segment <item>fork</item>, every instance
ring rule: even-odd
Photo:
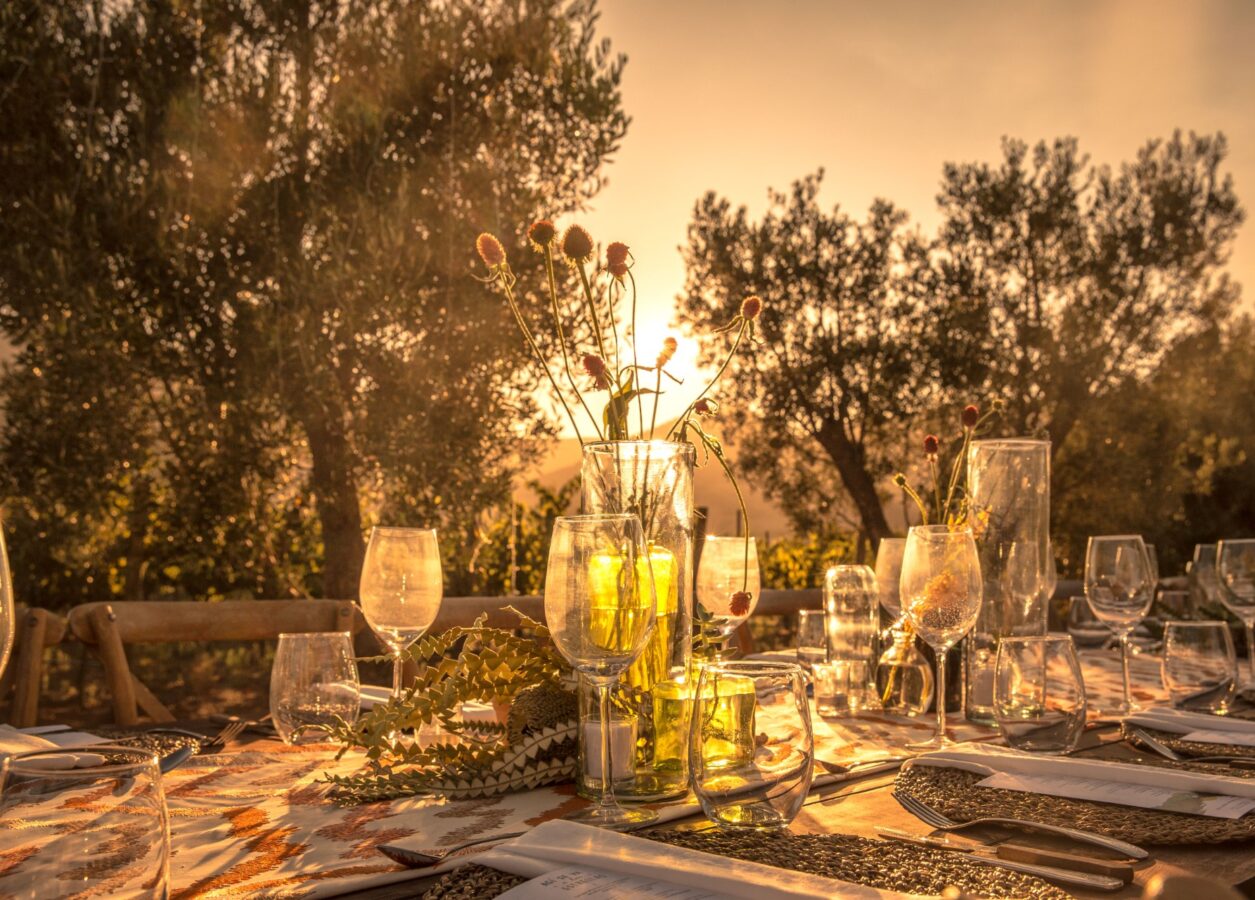
[[[1138,745],[1150,750],[1160,756],[1172,761],[1183,762],[1202,762],[1225,763],[1235,767],[1244,768],[1255,766],[1255,758],[1247,756],[1219,755],[1195,756],[1189,756],[1179,753],[1141,729],[1133,729],[1130,735],[1131,740]]]
[[[232,741],[242,733],[247,725],[243,720],[227,723],[216,735],[205,740],[201,747],[201,752],[207,752],[210,748],[225,749],[226,745]]]
[[[947,817],[921,801],[902,792],[896,790],[891,794],[904,809],[935,829],[945,831],[956,831],[980,825],[1012,825],[1064,836],[1074,840],[1104,848],[1137,859],[1145,859],[1149,854],[1146,850],[1133,844],[1093,832],[1026,820],[998,817],[983,817],[960,823]]]

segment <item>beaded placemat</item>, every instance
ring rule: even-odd
[[[1255,813],[1232,820],[1111,804],[975,786],[986,776],[956,768],[916,765],[899,772],[894,788],[919,800],[951,819],[961,823],[985,816],[1010,817],[1089,830],[1138,844],[1176,845],[1243,841],[1255,838]]]
[[[1134,730],[1143,731],[1176,752],[1190,756],[1208,756],[1225,755],[1255,759],[1255,747],[1247,745],[1208,743],[1183,740],[1183,735],[1179,733],[1164,731],[1140,725],[1131,725],[1123,723],[1121,727],[1122,735],[1128,740]]]
[[[715,854],[904,893],[939,895],[947,886],[958,886],[964,894],[990,898],[1023,898],[1027,900],[1064,900],[1071,895],[1042,879],[968,860],[963,854],[920,847],[897,841],[884,841],[846,835],[800,835],[766,832],[734,832],[710,830],[698,832],[657,832],[645,836],[657,841]],[[490,900],[526,879],[471,863],[447,874],[423,895],[426,900]]]

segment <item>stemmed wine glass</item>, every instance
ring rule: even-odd
[[[945,696],[946,654],[975,624],[980,611],[983,587],[976,545],[970,529],[952,529],[945,525],[910,527],[903,557],[900,590],[902,607],[915,630],[936,652],[936,735],[927,742],[908,744],[909,748],[919,750],[939,750],[955,744],[946,734]]]
[[[1242,683],[1241,691],[1255,690],[1255,539],[1229,540],[1218,541],[1216,552],[1216,570],[1222,590],[1221,599],[1226,607],[1244,623],[1250,679]]]
[[[653,579],[640,521],[634,513],[558,517],[555,523],[550,545],[544,592],[545,616],[554,643],[573,668],[594,686],[598,699],[600,716],[600,797],[597,805],[570,819],[607,828],[620,828],[657,819],[657,813],[644,809],[623,809],[614,798],[610,732],[610,699],[612,683],[640,656],[654,626],[656,611]]]
[[[1140,707],[1132,701],[1129,668],[1129,636],[1147,613],[1153,601],[1154,583],[1149,557],[1142,538],[1136,535],[1090,536],[1087,549],[1084,582],[1086,599],[1094,615],[1116,633],[1120,643],[1123,675],[1123,702],[1115,712],[1126,716]]]
[[[15,639],[15,612],[8,557],[2,526],[0,526],[0,676],[5,671]]]
[[[360,604],[368,624],[388,649],[394,664],[392,697],[397,698],[403,693],[403,653],[426,632],[437,616],[443,593],[442,569],[436,531],[432,529],[374,527],[367,547],[360,580]]]
[[[719,634],[716,661],[722,658],[727,639],[753,612],[761,591],[761,579],[756,545],[754,537],[728,537],[707,535],[704,540],[697,575],[696,592],[698,604],[710,619],[705,625]],[[749,594],[748,603],[734,601],[734,597],[743,590]]]

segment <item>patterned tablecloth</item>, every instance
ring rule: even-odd
[[[346,808],[331,804],[318,777],[325,771],[352,771],[361,758],[333,761],[333,748],[325,746],[290,747],[268,743],[263,749],[195,758],[165,778],[172,835],[173,897],[324,897],[415,877],[415,873],[392,863],[375,849],[378,845],[420,833],[431,847],[449,846],[477,836],[523,829],[567,814],[584,805],[571,784],[484,799],[451,801],[440,798],[413,798]],[[856,718],[816,719],[816,756],[829,762],[899,751],[906,742],[928,734],[933,720],[866,714]],[[1108,704],[1120,697],[1120,666],[1118,653],[1093,651],[1083,654],[1084,674],[1093,707]],[[1134,658],[1135,697],[1145,703],[1164,702],[1156,656]],[[996,738],[996,732],[955,717],[952,735],[961,740]]]

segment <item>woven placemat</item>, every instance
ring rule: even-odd
[[[1089,830],[1138,844],[1183,845],[1243,841],[1255,838],[1255,814],[1233,820],[1148,809],[975,786],[986,776],[954,768],[917,765],[900,771],[895,782],[895,789],[919,800],[955,821],[964,822],[984,816],[1008,817]]]
[[[720,855],[899,892],[936,895],[952,884],[962,889],[964,894],[990,898],[1023,898],[1027,900],[1064,900],[1071,895],[1042,879],[970,861],[961,854],[919,847],[898,841],[882,841],[846,835],[799,835],[765,832],[731,832],[710,830],[698,832],[658,832],[644,836],[657,841]],[[471,863],[447,874],[422,896],[427,900],[490,900],[526,879]]]
[[[1246,745],[1207,743],[1183,740],[1183,734],[1164,731],[1144,726],[1122,723],[1121,731],[1126,740],[1130,738],[1133,730],[1143,731],[1178,753],[1190,756],[1209,756],[1226,755],[1255,759],[1255,747]]]

